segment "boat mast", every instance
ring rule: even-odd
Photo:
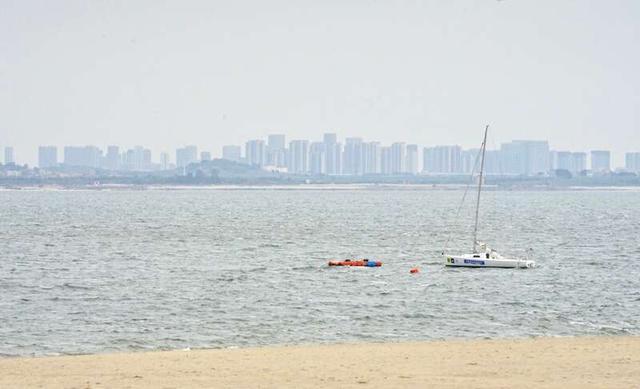
[[[482,149],[481,164],[480,168],[478,189],[477,198],[475,217],[475,221],[473,243],[473,253],[476,253],[477,245],[477,236],[478,224],[479,210],[481,191],[483,179],[483,172],[485,155],[487,135],[489,125],[487,125],[485,129],[484,137],[482,145]]]

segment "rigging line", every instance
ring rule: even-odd
[[[457,220],[461,210],[464,204],[468,191],[474,180],[474,175],[478,166],[479,158],[481,153],[480,149],[476,155],[473,167],[471,173],[469,181],[465,187],[465,191],[458,207],[455,215],[454,220]],[[447,239],[443,248],[442,252],[443,256],[451,239],[451,229],[450,227],[446,234],[447,235]]]

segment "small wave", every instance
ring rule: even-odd
[[[612,326],[600,326],[598,329],[599,332],[609,335],[627,335],[631,333],[628,330],[624,328],[620,328]]]
[[[435,316],[430,314],[420,313],[406,313],[402,315],[403,318],[410,319],[433,319],[438,318]]]
[[[91,288],[92,287],[80,285],[76,285],[69,283],[65,283],[60,287],[64,288],[78,290],[90,290]]]
[[[243,281],[248,279],[248,275],[242,274],[237,276],[230,275],[226,275],[220,276],[216,278],[216,281],[222,282],[226,282]]]
[[[316,265],[308,264],[310,265],[302,266],[293,266],[288,269],[290,269],[296,271],[313,269],[319,267]],[[324,266],[323,267],[324,269]]]
[[[72,299],[64,297],[54,296],[56,297],[49,298],[48,301],[71,301]]]
[[[264,243],[259,245],[260,248],[280,248],[281,246],[281,245],[273,243]]]

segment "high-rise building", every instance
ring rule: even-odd
[[[405,168],[406,168],[405,172],[410,174],[414,174],[414,175],[418,173],[419,167],[418,145],[414,144],[409,144],[406,148],[406,164]]]
[[[170,166],[170,158],[169,153],[165,152],[162,152],[160,155],[160,166],[161,170],[169,170]]]
[[[136,146],[132,149],[126,150],[120,157],[118,148],[114,146],[110,146],[105,159],[105,167],[113,170],[116,165],[116,169],[120,168],[124,170],[137,171],[149,171],[153,169],[152,158],[152,153],[150,149],[147,149],[141,146]]]
[[[100,167],[102,159],[102,150],[94,146],[66,146],[64,149],[64,164],[70,166],[89,167],[96,168]]]
[[[192,145],[193,146],[188,146],[176,150],[176,164],[178,168],[184,168],[190,164],[198,162],[198,152],[197,147]]]
[[[138,169],[136,169],[136,151],[134,149],[130,149],[123,151],[122,158],[121,169],[124,170],[134,171]]]
[[[203,161],[211,161],[212,157],[211,158],[211,153],[206,151],[202,151],[200,154],[200,160]]]
[[[341,155],[342,153],[341,144],[337,142],[337,138],[336,134],[332,133],[325,133],[323,138],[323,142],[325,146],[325,165],[326,163],[325,171],[327,175],[336,175],[341,174]]]
[[[403,142],[396,142],[391,145],[391,174],[401,174],[406,172],[406,144]]]
[[[142,164],[141,169],[144,170],[152,170],[153,168],[152,157],[152,153],[150,149],[143,149],[142,152]]]
[[[484,172],[488,175],[504,175],[504,171],[502,167],[502,154],[500,150],[486,150],[485,153]],[[480,166],[480,160],[478,160],[477,172],[479,172]]]
[[[602,150],[592,150],[591,153],[591,170],[595,172],[608,172],[611,170],[611,166],[610,162],[611,158],[610,151]]]
[[[286,167],[286,158],[287,152],[285,144],[285,135],[281,134],[272,134],[268,136],[266,164],[271,166],[280,167]]]
[[[57,146],[40,146],[38,150],[38,167],[42,169],[56,167],[58,163],[57,156]]]
[[[587,154],[584,152],[573,152],[571,158],[571,167],[570,171],[573,173],[579,173],[584,172],[587,168]]]
[[[250,140],[246,142],[245,149],[245,156],[247,163],[251,165],[262,166],[266,166],[266,153],[265,144],[264,140],[258,140]]]
[[[381,147],[380,152],[380,170],[381,174],[386,175],[392,175],[392,152],[391,147]]]
[[[550,164],[551,169],[556,170],[560,169],[565,170],[572,171],[572,153],[568,151],[550,151]]]
[[[460,146],[455,145],[453,146],[438,146],[424,149],[423,156],[423,170],[430,173],[459,174],[463,172],[462,150]],[[474,157],[474,162],[467,162],[471,164],[475,163],[475,152],[472,156]],[[473,170],[473,165],[469,167]]]
[[[309,170],[311,174],[317,175],[326,174],[326,163],[325,144],[321,142],[314,142],[310,144],[309,155]]]
[[[466,174],[471,174],[474,170],[474,168],[479,171],[479,167],[475,167],[477,163],[479,165],[478,157],[479,149],[471,149],[469,150],[463,150],[461,156],[461,173]]]
[[[121,168],[122,161],[122,157],[119,150],[118,146],[111,145],[107,147],[107,154],[106,152],[104,167],[110,170],[117,170]]]
[[[140,171],[144,170],[144,148],[141,146],[135,146],[133,150],[133,157],[132,166],[130,166],[130,169],[136,171]]]
[[[14,148],[10,146],[6,146],[4,150],[4,163],[7,164],[15,164],[15,157]]]
[[[381,147],[379,142],[365,142],[363,145],[363,174],[377,174],[381,173]]]
[[[222,156],[223,159],[238,162],[241,160],[241,148],[240,146],[232,145],[225,145],[224,147],[223,145]]]
[[[309,152],[308,147],[308,140],[292,140],[289,145],[288,172],[294,174],[306,174],[308,171],[308,156]]]
[[[354,137],[350,138],[346,138],[343,154],[342,170],[343,174],[350,175],[362,175],[364,162],[363,159],[363,143],[362,138],[357,138]]]
[[[629,152],[625,154],[625,168],[627,171],[634,172],[640,172],[640,152]]]
[[[529,176],[536,175],[548,172],[549,166],[549,147],[547,141],[516,140],[509,143],[505,143],[501,145],[502,162],[503,172],[507,174],[525,175]]]

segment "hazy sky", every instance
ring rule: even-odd
[[[219,156],[222,144],[238,144],[276,132],[295,138],[320,139],[323,132],[337,132],[339,137],[356,136],[384,142],[403,141],[424,145],[457,143],[467,147],[479,145],[484,123],[492,124],[489,148],[512,139],[548,139],[553,149],[589,150],[597,147],[613,149],[615,165],[621,165],[624,151],[640,150],[640,1],[588,0],[367,1],[363,0],[282,1],[106,1],[60,1],[0,0],[0,146],[14,145],[19,162],[35,163],[39,144],[143,145],[154,149],[154,160],[162,149],[173,153],[174,147],[193,143]]]

